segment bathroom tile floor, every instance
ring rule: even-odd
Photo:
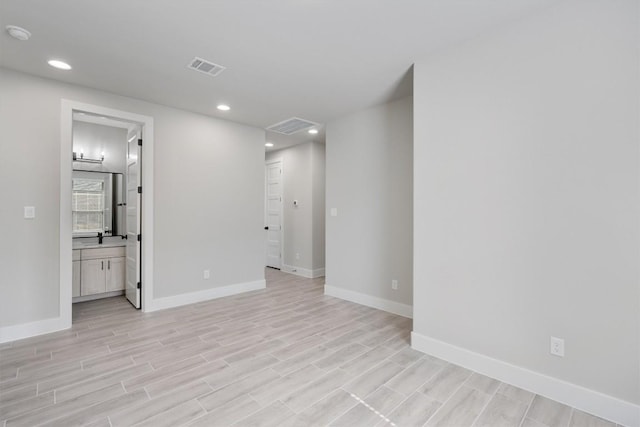
[[[0,426],[182,426],[442,426],[603,427],[616,425],[564,405],[413,350],[410,346],[411,319],[322,295],[324,279],[305,279],[267,268],[267,289],[147,314],[134,310],[123,297],[74,304],[74,326],[69,330],[0,345]]]

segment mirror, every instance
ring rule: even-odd
[[[72,223],[73,237],[96,236],[100,231],[105,236],[126,236],[126,203],[125,198],[126,190],[124,177],[122,173],[97,172],[78,170],[72,170]]]

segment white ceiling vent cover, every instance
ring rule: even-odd
[[[201,72],[212,76],[216,76],[226,69],[226,67],[222,66],[198,57],[196,57],[186,66],[193,70]]]
[[[302,130],[310,128],[318,125],[319,124],[310,121],[295,117],[294,117],[278,123],[277,123],[266,128],[268,130],[287,135],[291,135]]]

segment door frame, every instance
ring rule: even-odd
[[[142,305],[142,311],[151,306],[153,291],[153,191],[153,166],[154,130],[152,117],[66,99],[61,99],[60,176],[60,219],[59,236],[60,248],[59,291],[60,317],[64,328],[70,328],[72,324],[72,224],[71,201],[72,192],[71,183],[72,178],[73,124],[73,113],[77,111],[115,118],[140,125],[143,140],[142,153],[146,166],[142,169],[142,239],[141,272],[143,280]]]
[[[264,208],[264,217],[265,227],[267,224],[267,219],[268,185],[268,165],[279,162],[281,165],[281,188],[280,186],[281,193],[280,216],[280,230],[281,234],[280,239],[280,269],[281,271],[284,264],[284,192],[284,162],[282,157],[266,160],[264,169],[265,173],[265,185]],[[268,235],[265,239],[265,254],[268,244]],[[265,266],[266,264],[266,256],[265,258]]]

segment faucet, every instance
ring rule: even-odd
[[[98,232],[97,234],[98,240],[98,244],[103,244],[103,234],[102,232]]]

